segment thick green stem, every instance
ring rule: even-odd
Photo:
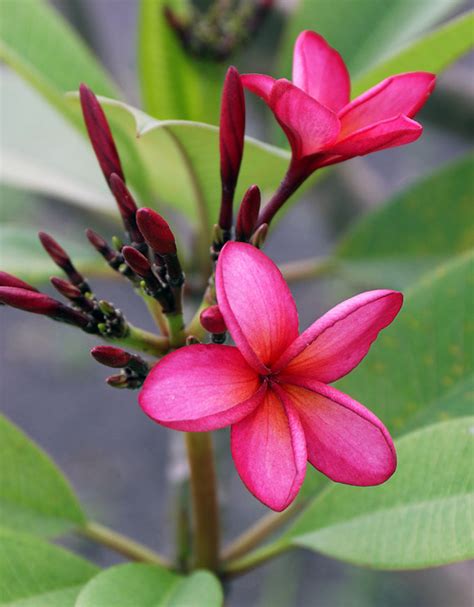
[[[140,293],[155,323],[160,330],[163,335],[168,336],[168,325],[165,317],[163,313],[161,304],[155,299],[149,295]]]
[[[110,529],[98,523],[88,522],[85,527],[79,530],[82,535],[95,542],[102,544],[115,551],[132,560],[155,564],[162,567],[171,568],[172,566],[169,560],[143,545],[124,535]]]
[[[169,336],[170,346],[173,348],[179,348],[185,344],[186,338],[183,313],[181,312],[174,312],[166,315],[169,331]]]
[[[186,328],[186,335],[195,337],[202,340],[206,335],[206,331],[202,326],[200,322],[200,316],[202,311],[213,305],[216,303],[214,281],[214,274],[209,278],[209,283],[207,287],[202,300],[193,318]]]
[[[161,337],[132,325],[129,325],[129,330],[127,335],[123,338],[113,340],[115,344],[134,349],[155,356],[160,357],[169,352],[170,346],[169,340],[165,337]]]
[[[221,571],[224,577],[234,577],[245,573],[255,568],[265,562],[281,554],[292,547],[288,541],[282,540],[281,541],[272,543],[257,550],[240,559],[232,561],[223,567]]]
[[[216,484],[212,440],[211,433],[186,433],[186,442],[190,471],[190,480],[193,509],[193,552],[195,568],[206,568],[214,571],[218,571],[219,561],[219,517],[216,488]]]

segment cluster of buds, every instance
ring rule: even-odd
[[[184,48],[191,54],[200,58],[216,61],[222,61],[227,59],[247,42],[253,38],[269,13],[274,0],[235,0],[226,1],[218,0],[204,13],[192,6],[185,16],[178,15],[169,7],[165,5],[164,14],[169,24],[176,33]]]
[[[138,356],[130,353],[120,348],[112,346],[96,346],[91,350],[91,354],[96,361],[105,366],[115,369],[122,369],[119,373],[109,376],[106,380],[107,384],[113,387],[121,389],[136,389],[140,388],[147,376],[150,369],[148,363]]]

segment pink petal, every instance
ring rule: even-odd
[[[251,493],[258,499],[273,510],[280,511],[286,508],[297,495],[305,476],[307,453],[304,433],[298,416],[292,408],[284,406],[271,388],[267,393],[263,402],[251,415],[231,427],[231,446],[233,458],[240,477]]]
[[[345,137],[349,134],[373,124],[403,115],[413,117],[426,102],[435,85],[436,75],[424,72],[413,72],[396,75],[388,78],[355,99],[339,113],[342,128],[339,140]]]
[[[323,150],[337,139],[340,129],[340,123],[335,113],[286,80],[282,79],[276,81],[272,89],[269,100],[269,104],[288,138],[295,158],[301,158]]]
[[[295,44],[293,60],[293,84],[330,109],[336,112],[349,103],[350,97],[350,76],[343,60],[339,53],[329,45],[323,37],[313,31],[303,31],[298,37]]]
[[[315,381],[307,381],[298,386],[286,384],[280,386],[287,398],[283,397],[285,404],[296,408],[305,432],[309,460],[312,465],[331,479],[337,482],[361,486],[378,485],[387,480],[396,470],[396,452],[391,438],[387,430],[380,420],[362,405],[334,388]]]
[[[365,356],[380,331],[392,322],[400,310],[403,300],[402,293],[388,290],[377,290],[363,293],[343,302],[332,309],[301,334],[282,356],[273,367],[274,371],[283,369],[282,375],[295,375],[316,379],[325,383],[331,383],[349,373]]]
[[[148,376],[139,395],[139,403],[144,412],[155,421],[170,428],[188,431],[206,431],[225,427],[240,420],[250,413],[262,400],[266,390],[265,384],[261,384],[257,374],[249,366],[236,348],[222,345],[193,345],[178,350],[166,356],[156,364]]]
[[[298,314],[292,295],[277,266],[264,254],[253,246],[244,243],[228,242],[220,253],[216,273],[216,290],[219,307],[228,328],[237,346],[249,364],[261,374],[267,374],[270,366],[296,338],[298,334]]]
[[[262,98],[267,103],[275,81],[275,79],[267,75],[259,74],[242,74],[241,77],[242,86]]]
[[[351,158],[355,156],[360,156],[387,148],[394,147],[410,143],[415,141],[421,136],[423,129],[421,125],[415,121],[404,116],[399,116],[361,129],[352,133],[338,143],[331,147],[330,153],[342,156],[345,159]]]

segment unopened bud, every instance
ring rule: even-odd
[[[115,173],[110,176],[110,188],[116,200],[123,222],[125,229],[129,236],[131,241],[135,243],[140,243],[144,242],[143,236],[138,228],[136,219],[137,207],[136,202],[121,177]]]
[[[82,275],[76,269],[67,253],[52,236],[44,232],[39,232],[38,236],[44,248],[51,258],[68,276],[72,283],[80,287],[82,292],[88,291],[90,290],[89,286]]]
[[[110,177],[114,172],[125,182],[120,160],[110,128],[104,112],[98,100],[92,91],[86,85],[81,84],[79,89],[80,93],[80,100],[84,119],[91,143],[103,173],[108,184],[110,181]]]
[[[100,300],[98,303],[99,308],[102,313],[106,316],[115,316],[116,312],[114,305],[109,302],[105,300]]]
[[[122,248],[122,253],[126,262],[135,273],[144,278],[149,277],[152,273],[150,263],[148,259],[144,255],[138,251],[134,247],[126,246]]]
[[[124,368],[130,363],[132,355],[120,348],[105,345],[103,346],[97,346],[91,349],[91,354],[96,361],[106,366],[113,368]]]
[[[73,301],[78,300],[84,298],[79,288],[67,281],[63,279],[56,277],[51,277],[50,280],[52,284],[60,294],[69,299]]]
[[[129,386],[129,379],[125,373],[121,373],[119,374],[110,376],[106,378],[106,382],[109,386],[120,389],[127,389]]]
[[[261,195],[258,186],[252,185],[246,192],[241,203],[238,214],[236,226],[236,240],[245,242],[249,241],[254,231],[257,222],[260,209]]]
[[[38,290],[34,287],[15,276],[3,271],[0,271],[0,287],[14,287],[31,291],[38,292]]]
[[[245,102],[242,83],[238,72],[235,67],[230,67],[227,72],[223,89],[221,105],[219,137],[220,149],[220,167],[222,191],[219,219],[219,226],[226,231],[230,231],[232,224],[232,212],[233,200],[243,154],[245,127]]]
[[[140,208],[137,213],[137,220],[138,226],[143,236],[148,244],[154,251],[160,255],[176,255],[177,250],[174,236],[168,224],[161,215],[149,208]]]
[[[251,243],[257,248],[261,248],[266,240],[268,233],[268,224],[264,223],[264,224],[260,225],[258,229],[254,233],[251,239]]]
[[[227,329],[226,324],[218,305],[213,305],[203,310],[200,315],[200,322],[204,329],[209,332],[215,334],[221,334],[225,333]]]

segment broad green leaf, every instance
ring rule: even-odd
[[[145,110],[150,114],[162,120],[169,119],[184,119],[217,124],[219,115],[220,93],[224,76],[224,68],[219,64],[199,60],[184,51],[175,33],[168,24],[164,15],[165,5],[176,12],[185,13],[189,3],[185,0],[141,0],[139,24],[139,67],[143,101]]]
[[[293,544],[311,549],[335,558],[379,569],[416,569],[446,564],[474,557],[471,522],[474,491],[472,469],[474,430],[474,417],[465,417],[457,420],[440,423],[406,435],[397,442],[398,466],[395,476],[383,485],[376,487],[356,487],[333,485],[318,497],[289,530],[287,536]]]
[[[59,470],[45,453],[10,422],[0,415],[0,458],[2,465],[0,469],[0,528],[14,529],[46,536],[54,536],[84,524],[85,518],[78,502],[70,486]]]
[[[339,51],[346,62],[353,76],[360,74],[418,37],[420,33],[427,30],[447,15],[455,11],[457,7],[463,4],[463,0],[392,0],[388,3],[380,0],[359,0],[355,3],[344,0],[301,0],[288,24],[282,48],[280,77],[291,75],[291,65],[294,42],[300,31],[307,29],[315,30],[325,37],[331,45]]]
[[[0,139],[0,181],[24,189],[34,191],[103,212],[116,212],[115,202],[107,187],[89,143],[33,89],[11,71],[5,70],[2,76],[0,115],[2,127],[2,135]],[[1,203],[6,206],[10,202],[6,199]]]
[[[396,196],[388,203],[363,217],[342,240],[333,256],[335,270],[343,276],[358,284],[382,287],[399,288],[412,283],[426,271],[474,246],[474,196],[472,184],[473,155],[469,155],[428,177],[423,179]]]
[[[2,224],[0,228],[0,262],[2,270],[17,275],[28,282],[39,283],[46,280],[51,276],[61,272],[44,250],[39,241],[36,231],[30,228],[24,228],[17,225]],[[60,234],[54,234],[70,255],[78,269],[89,276],[113,276],[112,272],[104,260],[89,244],[85,236],[82,243],[76,241],[72,242],[61,238]]]
[[[115,97],[119,95],[117,89],[105,71],[80,38],[57,11],[53,9],[46,0],[3,0],[0,4],[0,57],[44,96],[60,111],[72,119],[70,111],[62,95],[67,91],[76,90],[81,82],[85,82],[98,93]]]
[[[81,588],[98,570],[94,565],[63,549],[49,544],[39,539],[22,534],[0,529],[0,605],[7,607],[73,607],[77,596]]]
[[[357,96],[384,79],[394,74],[412,71],[426,71],[434,73],[440,73],[472,48],[474,41],[474,12],[469,12],[452,20],[411,43],[398,52],[366,71],[353,82],[352,93],[353,97]]]
[[[222,590],[218,581],[211,573],[204,571],[193,572],[189,577],[184,577],[153,565],[137,564],[126,564],[116,566],[100,573],[95,577],[83,588],[76,602],[76,607],[102,607],[106,605],[117,607],[183,607],[189,605],[195,607],[221,607],[223,600]]]
[[[117,101],[101,98],[101,102],[108,116],[114,124],[119,123],[127,138],[127,143],[139,157],[148,181],[147,185],[155,198],[141,202],[149,204],[159,200],[183,213],[190,220],[208,228],[216,222],[220,199],[219,154],[218,128],[204,123],[175,120],[158,121],[137,109]],[[264,144],[251,138],[247,138],[238,190],[236,194],[237,201],[251,184],[257,183],[265,193],[276,188],[288,166],[289,154],[281,149]],[[78,109],[77,96],[70,96],[71,107]],[[124,158],[125,173],[129,176],[127,158]]]
[[[407,431],[433,422],[467,414],[472,411],[472,391],[474,383],[474,360],[472,310],[474,253],[470,252],[447,264],[441,266],[426,276],[416,287],[406,293],[405,303],[397,319],[379,337],[366,358],[355,370],[338,383],[337,387],[368,407],[386,424],[391,433],[399,435]]]

